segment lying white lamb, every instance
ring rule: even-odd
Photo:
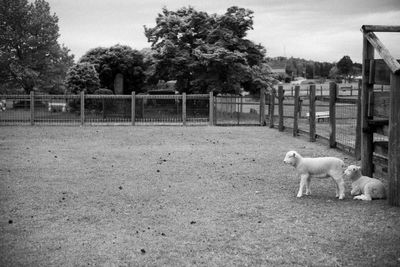
[[[371,201],[370,200],[374,199],[379,199],[386,198],[386,194],[384,186],[382,182],[377,179],[368,177],[362,175],[360,167],[354,165],[350,165],[345,171],[345,176],[349,178],[352,182],[352,186],[351,195],[355,195],[354,199]]]
[[[344,162],[340,159],[333,157],[323,157],[311,158],[303,157],[295,151],[288,151],[284,159],[284,163],[289,164],[295,167],[297,174],[300,178],[300,185],[297,197],[302,197],[304,185],[306,186],[306,195],[311,195],[310,186],[310,181],[312,177],[323,178],[332,177],[336,185],[336,196],[340,199],[344,199],[345,195],[344,183],[343,176]]]

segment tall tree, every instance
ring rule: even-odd
[[[349,56],[344,56],[342,59],[341,58],[337,64],[337,67],[339,74],[346,75],[344,76],[348,76],[352,73],[353,63],[353,62]]]
[[[35,0],[32,4],[25,0],[0,0],[0,41],[1,61],[0,66],[1,78],[1,82],[10,84],[21,87],[28,93],[36,87],[40,87],[44,86],[50,90],[56,86],[63,80],[67,68],[73,64],[73,56],[69,55],[69,50],[65,47],[59,45],[57,40],[59,36],[58,19],[55,14],[50,14],[50,6],[45,0]]]
[[[156,19],[156,26],[152,28],[145,27],[145,35],[152,44],[152,49],[156,51],[155,56],[157,62],[155,74],[160,79],[167,80],[176,79],[178,91],[194,93],[202,93],[211,91],[220,92],[238,93],[241,87],[253,88],[251,84],[253,76],[262,77],[268,82],[267,73],[260,76],[260,71],[267,69],[260,66],[264,63],[265,49],[260,45],[256,45],[251,41],[244,38],[253,25],[253,11],[234,6],[229,8],[224,15],[210,15],[205,12],[195,10],[193,7],[183,8],[173,11],[164,8]]]
[[[89,50],[85,55],[83,55],[79,61],[81,63],[85,63],[85,62],[93,64],[99,74],[100,82],[101,87],[114,90],[114,81],[115,77],[119,72],[124,76],[124,94],[129,94],[133,91],[137,92],[141,92],[145,79],[145,65],[142,54],[139,51],[135,50],[128,46],[120,45],[117,45],[107,48],[100,47]]]

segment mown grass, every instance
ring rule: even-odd
[[[299,199],[295,197],[299,181],[295,178],[293,169],[282,164],[284,154],[293,148],[306,156],[337,156],[352,164],[357,162],[338,151],[263,127],[7,127],[0,130],[0,213],[0,266],[128,265],[137,266],[330,266],[395,266],[400,264],[400,208],[388,206],[385,200],[368,202],[353,201],[349,195],[350,188],[347,180],[347,198],[343,201],[335,200],[333,183],[329,180],[312,180],[313,195]]]

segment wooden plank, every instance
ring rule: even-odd
[[[368,121],[369,105],[369,92],[373,92],[373,85],[369,83],[369,61],[374,59],[374,47],[369,43],[368,39],[364,35],[363,40],[363,55],[362,53],[363,61],[362,73],[363,77],[362,81],[361,100],[361,127],[362,131],[361,138],[361,170],[364,175],[372,177],[373,173],[373,133],[369,129]]]
[[[357,98],[343,97],[337,97],[336,99],[336,103],[343,103],[352,104],[356,104],[358,103],[358,99]]]
[[[31,91],[30,94],[30,124],[33,125],[34,125],[35,121],[35,100],[34,91]]]
[[[209,95],[209,125],[212,126],[214,125],[214,101],[213,92],[210,92]]]
[[[186,118],[187,120],[186,112],[186,93],[183,93],[182,96],[182,116],[183,126],[186,126]]]
[[[333,82],[331,82],[329,86],[330,96],[329,108],[329,112],[330,120],[329,118],[330,130],[329,145],[332,149],[336,147],[336,109],[335,109],[337,94],[337,84]]]
[[[136,102],[135,104],[136,99],[136,95],[134,91],[133,91],[131,95],[131,123],[133,127],[135,124],[135,110],[136,104],[135,106]]]
[[[269,128],[274,128],[274,124],[275,106],[275,100],[276,92],[274,88],[272,88],[271,92],[269,105],[270,109],[269,115],[269,119],[270,125],[269,123]]]
[[[81,91],[80,98],[80,113],[81,111],[80,117],[81,121],[81,125],[84,125],[85,121],[85,103],[84,105],[85,100],[85,96],[84,91]]]
[[[315,123],[316,117],[316,109],[315,104],[316,90],[316,86],[314,85],[310,85],[309,104],[309,115],[310,137],[310,142],[315,142],[316,140],[316,121]]]
[[[370,31],[377,32],[400,32],[400,26],[394,25],[363,25],[362,27],[362,31],[367,32],[372,32]]]
[[[369,83],[372,83],[380,85],[390,85],[390,70],[383,59],[376,59],[370,62],[373,62],[374,69],[373,70],[374,73],[371,80],[374,81]],[[397,62],[400,63],[400,60],[398,59],[397,58]]]
[[[266,99],[265,98],[265,88],[262,88],[260,91],[260,124],[261,126],[265,126],[266,125],[265,108]]]
[[[357,110],[356,129],[356,135],[355,144],[354,155],[356,160],[361,160],[361,90],[362,82],[363,81],[359,80],[358,92],[357,101]]]
[[[294,117],[293,126],[293,135],[294,137],[298,136],[298,114],[300,106],[299,99],[300,101],[299,94],[300,90],[300,86],[295,86],[294,110],[294,112],[293,119]]]
[[[374,100],[371,106],[373,116],[382,117],[388,118],[390,113],[390,92],[373,92],[373,98]]]
[[[391,92],[390,96],[391,104],[389,120],[389,135],[388,162],[389,184],[389,191],[388,198],[389,204],[396,206],[400,206],[400,103],[400,74],[391,74]]]
[[[388,142],[386,141],[378,141],[374,142],[374,153],[375,153],[384,157],[388,157]]]
[[[392,56],[388,50],[375,34],[372,32],[366,32],[368,33],[364,33],[364,36],[374,48],[375,48],[391,71],[395,74],[400,73],[400,63]]]
[[[281,85],[279,86],[278,87],[278,111],[279,119],[278,130],[282,132],[284,129],[284,111],[283,107],[284,93],[283,86]]]
[[[374,84],[375,82],[375,60],[370,60],[369,71],[369,84]]]
[[[377,133],[382,135],[389,136],[389,129],[388,124],[389,126],[389,120],[387,119],[380,119],[374,118],[376,119],[370,120],[368,122],[369,126],[374,133]]]

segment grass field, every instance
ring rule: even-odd
[[[285,266],[400,266],[400,208],[388,206],[385,199],[368,202],[354,201],[349,195],[350,183],[346,180],[346,199],[342,201],[336,199],[332,180],[312,180],[313,195],[297,199],[296,195],[299,182],[295,177],[293,167],[283,165],[283,157],[288,150],[294,149],[306,156],[337,156],[349,164],[356,163],[352,158],[335,150],[265,127],[2,127],[0,133],[0,266],[7,266]]]

